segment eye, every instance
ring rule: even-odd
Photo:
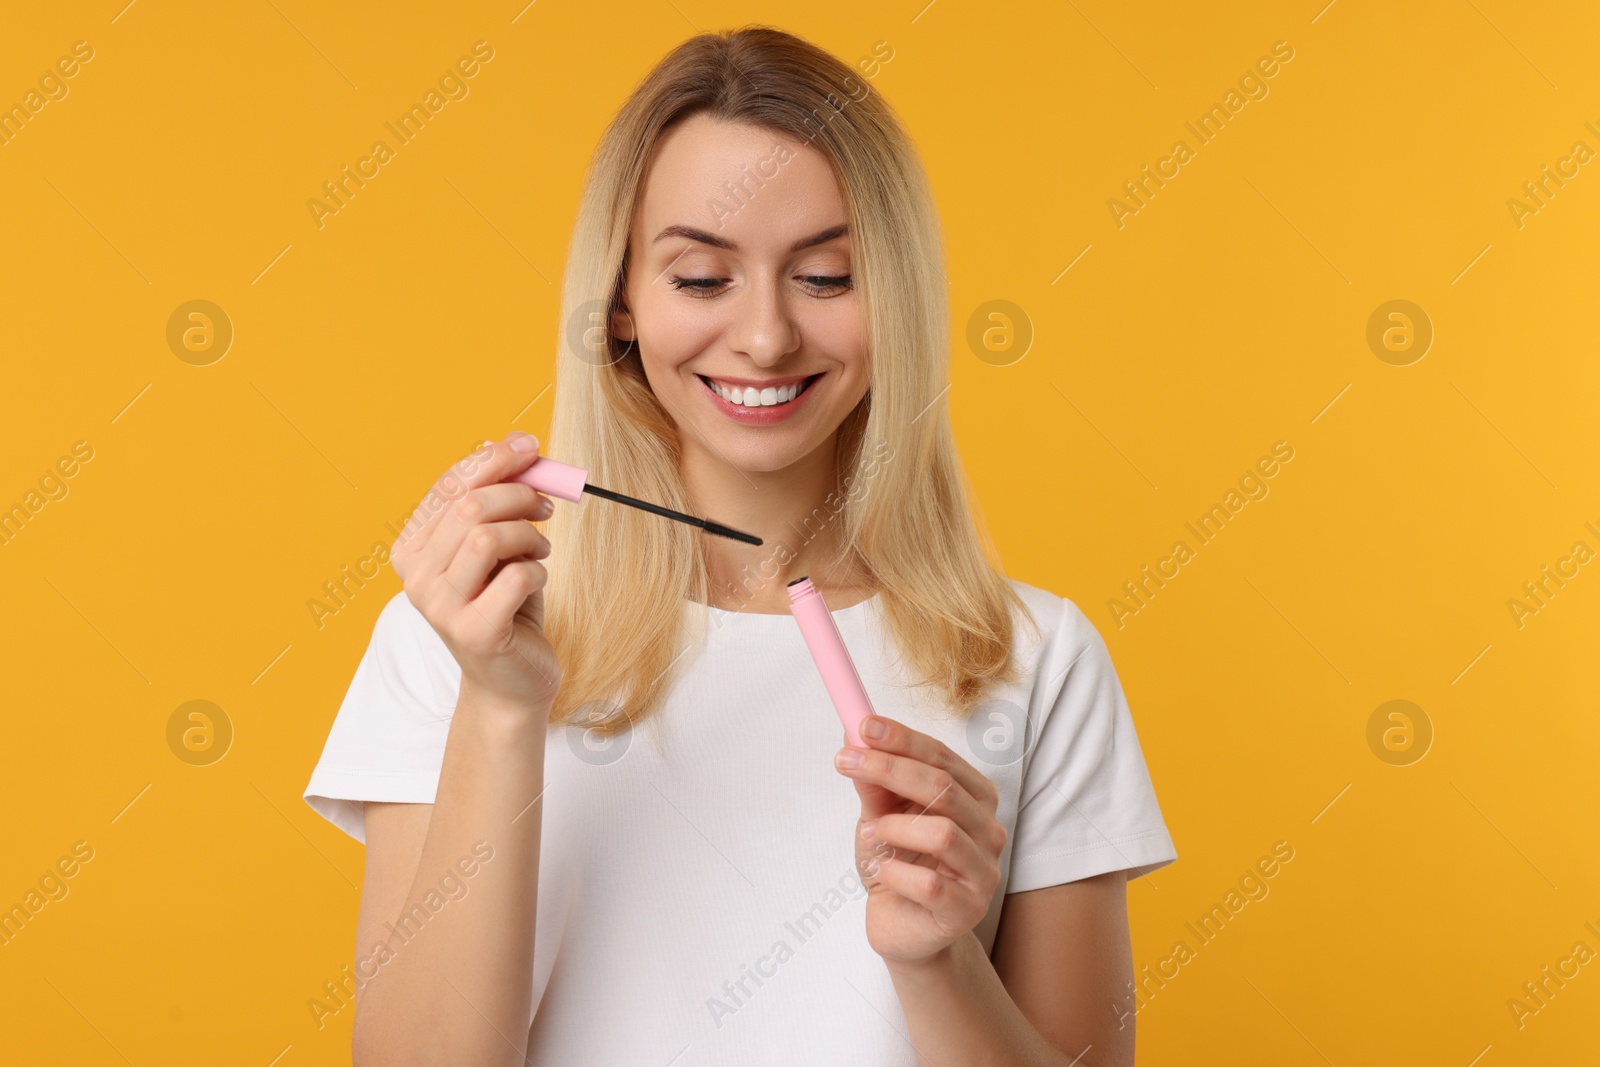
[[[820,293],[840,293],[853,288],[851,275],[838,276],[801,276],[801,280],[814,290]]]
[[[716,295],[728,283],[728,279],[712,278],[686,278],[673,275],[668,280],[674,290],[685,292],[697,298],[705,298]],[[813,295],[838,295],[853,288],[852,276],[847,274],[838,276],[820,276],[804,275],[797,277]]]
[[[712,291],[727,283],[725,279],[707,278],[683,278],[673,275],[668,281],[676,291],[686,291],[691,295],[702,298],[707,295],[714,295]]]

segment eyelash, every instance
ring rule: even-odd
[[[668,279],[674,290],[686,291],[701,299],[715,295],[714,290],[725,283],[725,279],[697,278],[683,278],[675,276]],[[837,290],[839,292],[847,291],[853,288],[851,274],[839,276],[800,276],[812,289],[825,291],[813,295],[825,295],[826,291]],[[825,283],[821,285],[810,284],[818,282]]]

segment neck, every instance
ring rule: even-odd
[[[716,453],[704,451],[697,443],[686,440],[679,469],[695,514],[762,537],[763,545],[755,546],[713,535],[705,537],[712,606],[774,615],[789,611],[787,583],[805,575],[828,598],[833,611],[866,598],[871,592],[848,565],[830,569],[840,534],[842,497],[836,490],[835,438],[830,437],[810,453],[787,467],[771,471],[741,470]]]

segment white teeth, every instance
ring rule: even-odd
[[[804,383],[798,382],[782,387],[769,387],[759,390],[752,387],[729,387],[717,382],[713,382],[719,394],[728,402],[744,406],[774,406],[792,401],[799,393]]]

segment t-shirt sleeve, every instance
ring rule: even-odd
[[[1103,638],[1081,610],[1068,599],[1058,598],[1062,604],[1057,628],[1043,637],[1037,679],[1028,714],[1039,733],[1025,763],[1006,892],[1020,892],[1073,881],[1116,870],[1126,870],[1130,880],[1175,862],[1177,855],[1162,816],[1124,694]]]
[[[339,708],[303,796],[315,811],[364,844],[364,801],[433,803],[447,739],[460,687],[461,670],[441,638],[402,591],[391,598],[379,614],[368,645]]]

